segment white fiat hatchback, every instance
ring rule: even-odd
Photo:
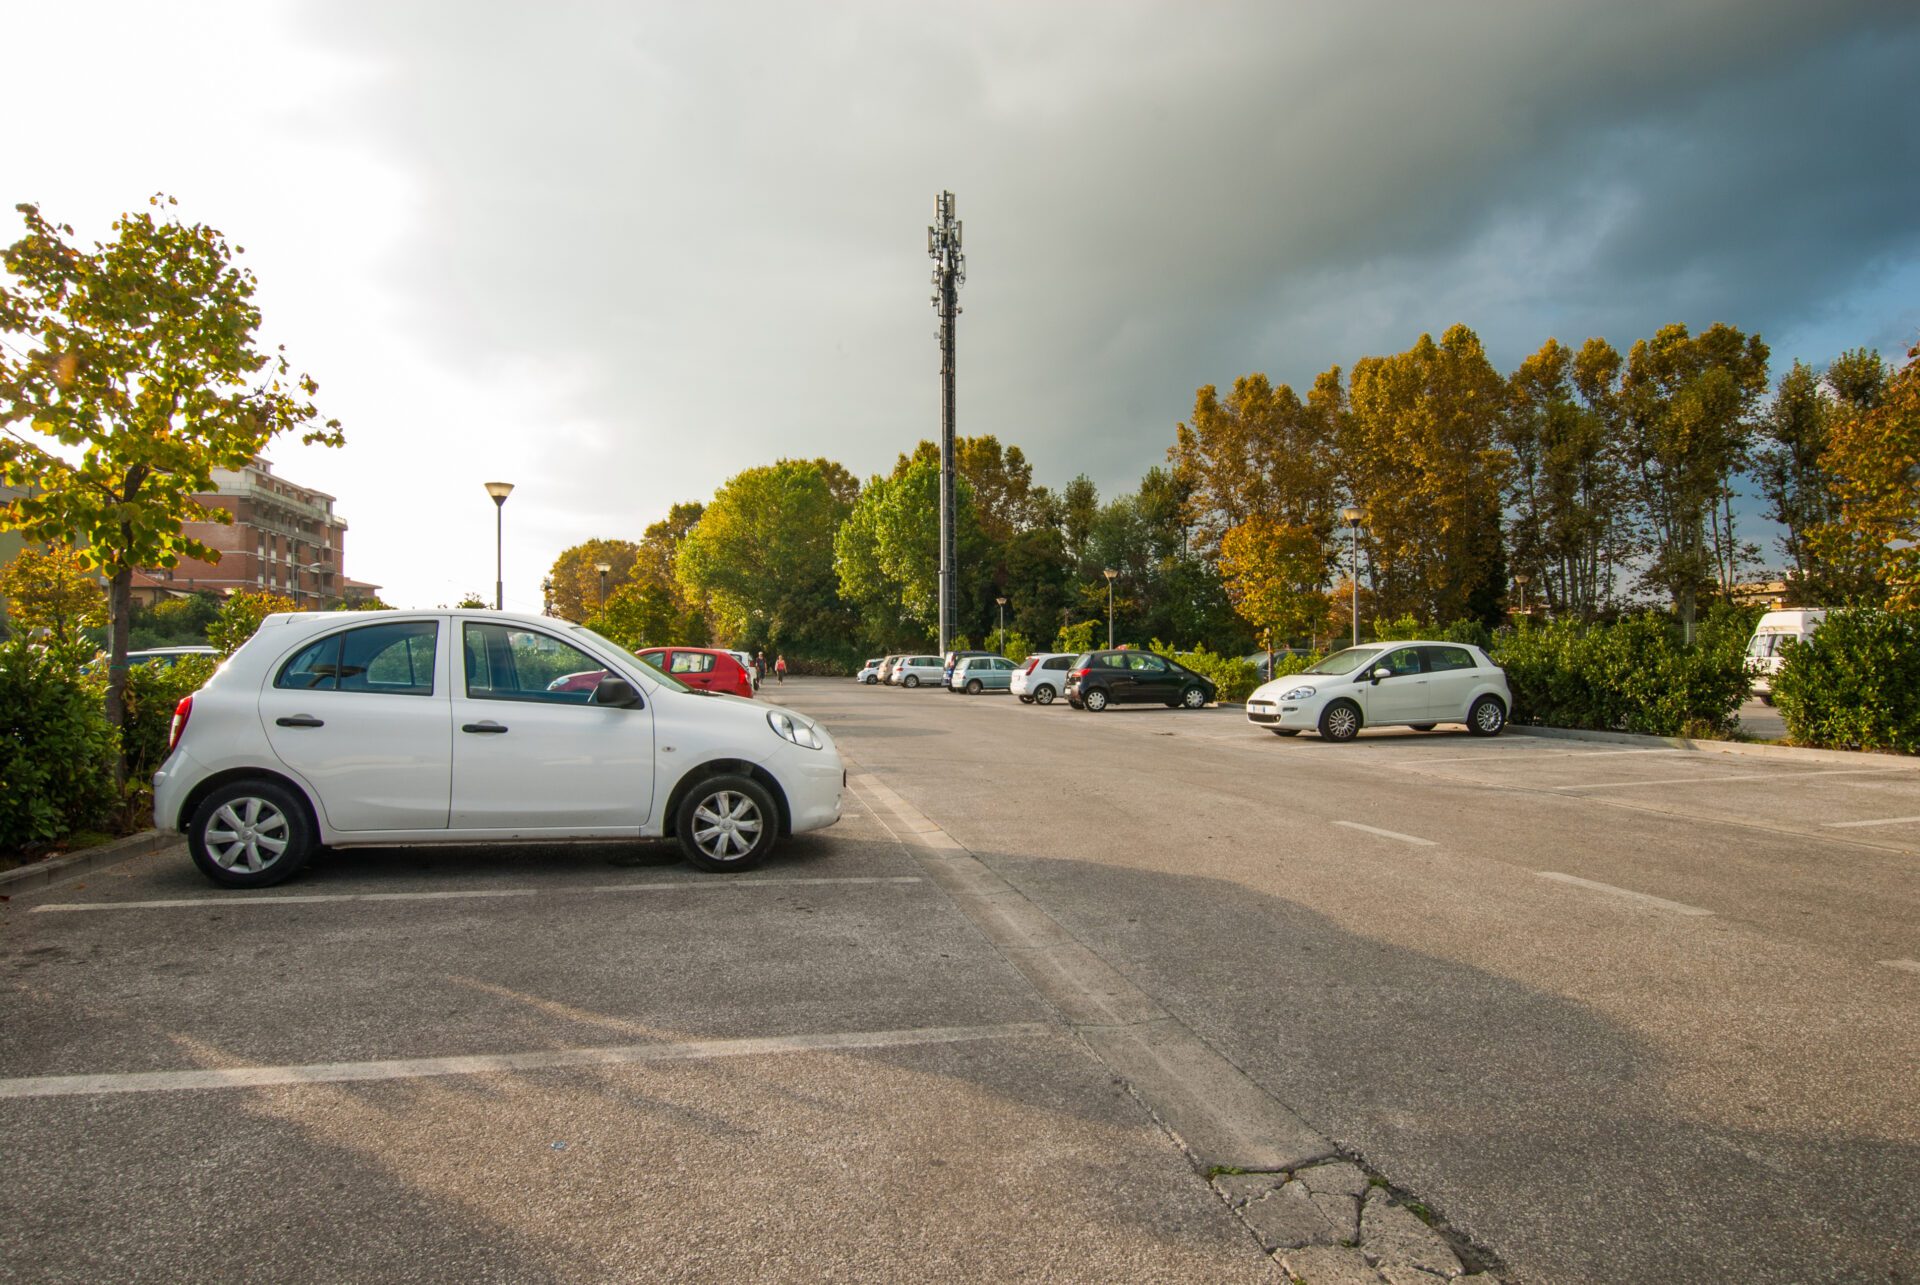
[[[507,613],[439,611],[275,614],[175,712],[170,755],[154,777],[156,825],[185,833],[194,863],[214,882],[237,887],[264,887],[293,875],[319,846],[501,843],[674,837],[687,861],[707,871],[739,871],[761,864],[781,835],[827,827],[839,819],[846,772],[827,730],[796,712],[685,686],[590,630],[561,620]],[[597,670],[603,677],[588,691],[554,680]]]
[[[1246,702],[1247,721],[1285,737],[1316,729],[1325,740],[1349,741],[1365,726],[1402,725],[1426,732],[1441,723],[1464,724],[1475,734],[1492,737],[1503,729],[1513,702],[1506,674],[1477,647],[1455,643],[1414,640],[1361,646],[1338,651],[1303,671],[1274,680],[1256,689]]]

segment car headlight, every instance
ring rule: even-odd
[[[1297,700],[1315,695],[1317,689],[1312,686],[1298,686],[1287,691],[1282,695],[1281,700]]]
[[[816,733],[814,726],[802,720],[797,720],[780,711],[770,711],[767,715],[767,722],[777,734],[795,744],[810,749],[818,750],[824,747]]]

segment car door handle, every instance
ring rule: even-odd
[[[304,714],[280,717],[276,720],[277,726],[292,728],[316,728],[324,726],[323,720]]]
[[[463,732],[479,734],[504,734],[510,730],[507,726],[489,720],[482,722],[465,724],[462,728]]]

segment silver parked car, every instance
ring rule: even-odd
[[[855,676],[855,680],[863,684],[870,685],[877,683],[879,679],[879,672],[885,657],[866,660],[863,666]]]
[[[912,688],[928,685],[936,687],[940,686],[944,673],[943,657],[937,655],[907,655],[900,658],[887,681],[891,685]]]
[[[1010,689],[1024,703],[1049,705],[1059,696],[1064,687],[1068,670],[1074,658],[1074,654],[1055,654],[1041,653],[1032,656],[1012,674]]]
[[[1011,660],[995,655],[967,655],[959,658],[955,663],[948,685],[949,691],[974,695],[987,691],[1004,691],[1009,689],[1011,676],[1019,669]]]

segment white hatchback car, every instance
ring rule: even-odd
[[[946,672],[942,657],[935,655],[904,655],[897,662],[886,680],[889,685],[913,688],[924,686],[940,686]]]
[[[274,614],[175,713],[170,754],[154,778],[155,823],[185,833],[194,862],[214,882],[242,888],[274,884],[298,871],[317,847],[562,841],[673,836],[689,863],[710,871],[741,871],[762,863],[780,836],[830,826],[840,818],[846,770],[827,730],[796,712],[684,686],[596,633],[566,621],[512,613],[442,611]],[[597,670],[605,674],[594,690],[549,691],[554,676]]]
[[[1503,730],[1513,702],[1506,674],[1477,647],[1457,643],[1416,640],[1365,645],[1336,652],[1304,671],[1262,685],[1247,699],[1247,721],[1286,737],[1316,729],[1325,740],[1351,740],[1365,726],[1404,725],[1424,732],[1441,723],[1464,723],[1475,735],[1492,736]]]
[[[1011,690],[1024,703],[1050,705],[1063,690],[1074,654],[1043,654],[1030,657],[1012,676]]]

